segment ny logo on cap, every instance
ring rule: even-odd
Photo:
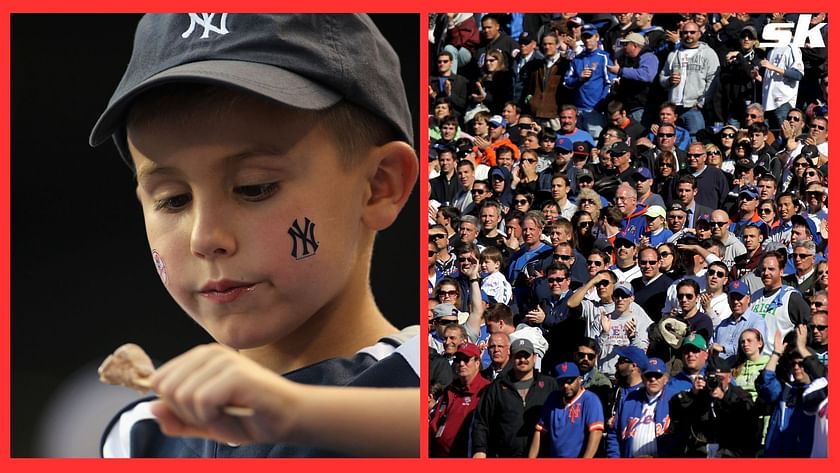
[[[563,362],[565,363],[561,364],[561,369],[564,373],[568,371],[568,364],[567,362]]]
[[[651,365],[658,365],[658,361],[655,359],[651,359],[650,362]]]
[[[204,28],[201,38],[209,38],[209,34],[211,31],[220,35],[225,35],[229,33],[229,31],[226,26],[227,13],[221,13],[219,21],[219,26],[217,27],[212,23],[216,15],[215,13],[200,13],[200,17],[198,13],[189,13],[190,24],[187,30],[181,34],[182,38],[188,38],[194,31],[197,24]]]

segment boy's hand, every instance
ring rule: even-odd
[[[159,368],[151,378],[152,387],[159,395],[161,400],[153,402],[151,409],[165,434],[175,436],[200,436],[225,442],[240,443],[268,442],[287,437],[287,430],[295,410],[294,383],[286,380],[233,350],[218,344],[211,344],[197,347],[171,360]],[[247,417],[235,417],[225,414],[222,409],[230,405],[254,408],[255,415]]]

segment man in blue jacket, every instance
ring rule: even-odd
[[[650,358],[643,372],[644,388],[632,392],[619,403],[614,420],[607,430],[607,446],[608,458],[666,457],[670,455],[673,445],[673,434],[670,427],[669,402],[674,393],[666,388],[668,378],[668,371],[664,361],[658,358]]]
[[[570,67],[565,76],[564,83],[566,87],[575,91],[575,104],[578,109],[578,127],[586,130],[594,137],[598,137],[605,123],[603,112],[604,101],[609,93],[612,81],[617,77],[607,69],[614,64],[612,59],[604,50],[599,48],[599,37],[597,29],[594,25],[586,25],[582,28],[581,37],[585,49],[573,59]]]

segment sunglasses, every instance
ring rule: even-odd
[[[755,114],[747,114],[747,117],[754,119],[760,118],[759,117],[759,115]]]
[[[730,138],[730,139],[735,137],[737,135],[734,133],[722,133],[721,136],[723,138]]]
[[[535,163],[538,161],[535,159],[524,159],[523,161],[530,163]]]
[[[807,197],[812,198],[816,198],[818,199],[822,197],[823,195],[823,193],[819,191],[807,191],[806,194]]]
[[[472,360],[472,358],[462,357],[455,356],[453,363],[458,364],[462,364],[460,363],[466,364],[470,363]]]
[[[524,205],[528,204],[528,201],[525,199],[520,199],[522,200],[517,200],[514,202],[518,205]]]
[[[593,353],[576,352],[575,354],[578,359],[580,359],[595,360],[597,355]]]
[[[724,278],[726,275],[726,273],[722,271],[714,271],[710,270],[706,272],[708,275],[717,277],[718,278]]]
[[[720,228],[724,226],[729,224],[729,222],[712,221],[710,224],[712,226]]]
[[[816,172],[810,171],[812,172],[807,172],[806,175],[808,177],[818,177],[818,174]]]
[[[625,152],[611,151],[609,153],[610,157],[615,158],[621,157],[625,155]]]
[[[472,194],[483,195],[486,191],[482,189],[473,189],[469,192]]]
[[[623,241],[615,246],[618,248],[635,248],[635,245],[631,242],[625,241]]]
[[[659,167],[663,167],[674,168],[674,164],[672,163],[660,163]]]
[[[458,257],[457,260],[458,263],[462,263],[467,262],[475,263],[476,262],[474,259],[466,257]]]
[[[809,167],[809,163],[807,162],[797,162],[796,163],[792,166],[796,168],[801,167],[805,168]]]
[[[563,261],[567,261],[573,258],[573,256],[571,255],[562,255],[554,254],[553,257],[556,261],[558,259]]]
[[[673,253],[664,251],[659,253],[660,258],[663,258],[668,257],[673,255],[671,254]]]
[[[695,294],[681,293],[677,295],[677,298],[680,300],[692,300],[695,298]]]
[[[644,379],[650,381],[654,380],[658,380],[663,377],[663,374],[659,373],[651,373],[643,375]]]
[[[761,208],[760,210],[759,208],[759,213],[764,214],[769,214],[773,212],[773,209],[771,208]]]
[[[639,260],[639,265],[642,266],[651,266],[655,265],[658,261],[656,260]]]
[[[578,201],[580,205],[587,205],[585,204],[594,205],[595,203],[596,202],[592,199],[579,199],[579,201]]]
[[[827,329],[828,327],[828,325],[816,325],[810,324],[812,325],[808,325],[809,330],[815,330],[822,331]]]
[[[821,125],[813,124],[812,123],[811,127],[821,131],[825,131],[826,129],[826,127]]]
[[[795,116],[787,116],[785,120],[797,122],[801,121],[801,117]]]
[[[555,283],[559,284],[563,283],[566,279],[565,277],[557,277],[555,278],[547,278],[548,283],[550,284]]]
[[[438,291],[438,296],[441,297],[450,297],[458,295],[458,291],[456,290],[442,290]]]
[[[675,133],[658,133],[657,136],[660,137],[667,138],[674,137],[675,135]]]
[[[795,259],[804,259],[813,255],[802,253],[797,253],[793,252],[791,256]]]
[[[603,262],[594,260],[587,260],[586,263],[587,266],[592,266],[601,267],[603,264]]]
[[[723,154],[719,151],[710,151],[706,154],[721,156]]]
[[[740,38],[741,39],[755,40],[756,38],[750,35],[741,35]]]
[[[699,30],[686,30],[679,32],[684,35],[689,34],[694,34],[699,33]]]
[[[627,294],[622,292],[618,292],[614,294],[614,298],[617,299],[627,299],[631,297],[633,297],[629,294]]]
[[[705,155],[705,153],[686,153],[687,158],[699,159],[701,157]]]
[[[593,226],[594,222],[592,221],[582,221],[578,222],[578,224],[579,227],[588,227]]]
[[[440,318],[432,320],[434,321],[432,322],[437,325],[445,325],[453,323],[457,323],[457,319],[445,319]]]
[[[428,257],[431,257],[437,254],[437,252],[435,251],[429,250],[428,253]]]
[[[599,281],[599,282],[595,284],[595,287],[602,288],[609,286],[610,282],[608,281]]]
[[[430,241],[434,241],[440,239],[446,238],[446,235],[444,234],[430,234],[428,238],[429,238]]]
[[[811,304],[818,308],[824,307],[826,304],[825,302],[819,301],[812,301]]]

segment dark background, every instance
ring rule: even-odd
[[[211,339],[181,311],[164,290],[150,258],[141,212],[134,194],[132,174],[110,142],[93,150],[87,145],[89,133],[116,86],[129,59],[137,15],[48,15],[16,14],[11,17],[11,449],[12,457],[42,456],[34,438],[49,398],[70,375],[92,361],[97,363],[119,345],[130,340],[143,346],[156,360],[164,360]],[[377,237],[371,285],[382,310],[397,327],[419,323],[418,192],[416,188],[397,224]],[[371,15],[399,53],[413,116],[418,116],[419,20],[418,15]]]

